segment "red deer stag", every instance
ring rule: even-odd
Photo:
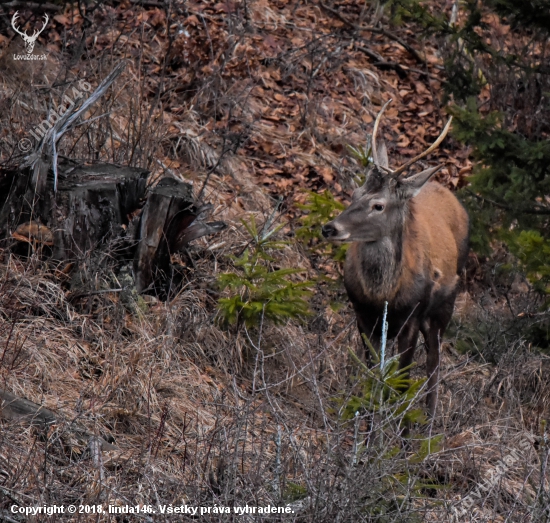
[[[385,302],[388,302],[388,338],[397,338],[401,369],[412,363],[419,331],[423,334],[426,346],[428,384],[427,407],[431,416],[435,413],[440,355],[440,340],[452,316],[459,278],[468,254],[468,215],[454,195],[438,183],[428,181],[441,166],[430,168],[416,174],[405,176],[409,167],[436,149],[446,136],[450,126],[450,119],[436,142],[424,152],[393,171],[389,166],[385,143],[377,144],[376,137],[381,117],[389,102],[387,102],[376,118],[372,138],[372,151],[373,165],[369,170],[364,184],[353,192],[351,205],[336,218],[323,227],[322,232],[325,238],[331,241],[348,241],[352,243],[347,254],[344,270],[345,287],[356,314],[359,331],[371,339],[375,347],[379,348],[382,317]]]

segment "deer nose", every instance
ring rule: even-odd
[[[335,235],[337,233],[336,229],[333,225],[329,224],[327,224],[322,227],[322,233],[323,237],[328,238]]]

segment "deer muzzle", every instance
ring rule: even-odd
[[[322,234],[325,239],[333,241],[343,241],[349,237],[349,233],[338,229],[334,222],[330,222],[322,227]]]

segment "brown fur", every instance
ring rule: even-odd
[[[419,331],[423,333],[427,350],[428,394],[427,402],[430,413],[434,413],[437,399],[436,390],[438,378],[440,341],[452,315],[459,277],[468,255],[468,216],[463,207],[449,190],[434,182],[427,182],[433,171],[420,173],[415,181],[412,177],[397,181],[388,176],[382,184],[367,183],[354,194],[354,203],[338,217],[323,228],[323,234],[329,239],[353,241],[347,255],[344,272],[345,286],[357,316],[359,330],[373,341],[375,345],[379,345],[384,301],[388,302],[389,338],[397,336],[401,368],[411,365]],[[385,206],[382,212],[376,212],[376,204]],[[374,173],[378,175],[379,171],[374,167]]]

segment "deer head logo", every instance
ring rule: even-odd
[[[11,23],[13,28],[17,33],[21,35],[24,41],[26,51],[28,55],[32,54],[34,49],[35,43],[38,37],[45,28],[49,20],[48,14],[44,14],[44,18],[45,18],[43,26],[40,30],[35,30],[33,34],[30,36],[25,32],[21,32],[16,25],[17,18],[19,17],[17,10],[12,18]]]

